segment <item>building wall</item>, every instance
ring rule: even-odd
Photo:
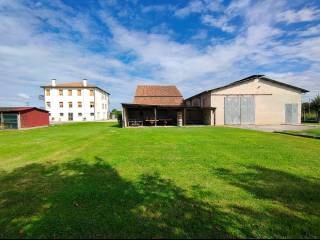
[[[69,121],[68,119],[69,113],[73,113],[73,121],[88,121],[103,120],[107,120],[109,115],[109,95],[101,90],[95,88],[51,88],[50,96],[46,96],[46,91],[45,94],[45,109],[50,112],[50,121],[55,122],[65,121]],[[93,89],[94,91],[94,96],[90,96],[90,90]],[[61,89],[63,90],[63,96],[59,96],[59,91]],[[68,90],[72,90],[72,96],[68,96]],[[81,90],[82,92],[81,96],[78,96],[78,90]],[[82,102],[82,107],[78,107],[78,102]],[[63,108],[60,108],[60,102],[63,102]],[[72,102],[72,108],[69,108],[69,102]],[[47,102],[50,102],[51,106],[49,107],[47,106]],[[90,107],[92,101],[94,103],[94,107]],[[80,112],[83,115],[79,115]]]
[[[186,105],[188,106],[203,107],[211,107],[211,93],[209,92],[210,93],[205,93],[194,97],[186,101]],[[202,113],[201,117],[203,121],[203,124],[208,125],[214,125],[214,119],[213,110],[203,110]]]
[[[30,128],[35,127],[48,126],[49,124],[49,113],[47,112],[36,110],[31,110],[29,111],[21,112],[20,115],[20,128]]]
[[[95,120],[105,120],[109,119],[109,95],[101,91],[96,89],[95,92]]]
[[[216,125],[224,125],[224,100],[226,96],[235,95],[254,95],[255,99],[255,120],[257,125],[272,124],[285,124],[285,104],[298,104],[298,122],[301,123],[301,93],[290,88],[285,87],[277,84],[268,82],[260,79],[256,79],[251,81],[231,87],[215,91],[211,93],[211,106],[216,108]]]

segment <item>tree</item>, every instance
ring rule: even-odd
[[[311,103],[311,109],[317,113],[317,119],[319,123],[320,121],[320,95],[319,95],[313,99]]]

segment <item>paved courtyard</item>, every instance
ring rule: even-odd
[[[261,131],[268,132],[287,131],[301,131],[316,128],[316,126],[308,125],[234,125],[236,126],[231,126],[233,127],[247,129]]]

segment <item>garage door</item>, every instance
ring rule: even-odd
[[[226,97],[225,98],[225,124],[229,125],[246,124],[254,124],[255,122],[255,101],[254,96],[228,96]]]
[[[298,124],[298,104],[286,104],[285,107],[285,123],[288,124]]]
[[[18,127],[18,114],[10,114],[12,113],[4,114],[6,113],[2,114],[1,120],[1,124],[2,128],[7,129],[17,129]]]
[[[240,124],[241,121],[240,116],[240,98],[237,96],[229,96],[225,97],[225,124],[230,125],[235,125]]]

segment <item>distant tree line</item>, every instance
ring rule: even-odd
[[[318,96],[317,96],[309,102],[304,102],[302,105],[302,111],[303,121],[310,122],[320,122],[320,95]]]

